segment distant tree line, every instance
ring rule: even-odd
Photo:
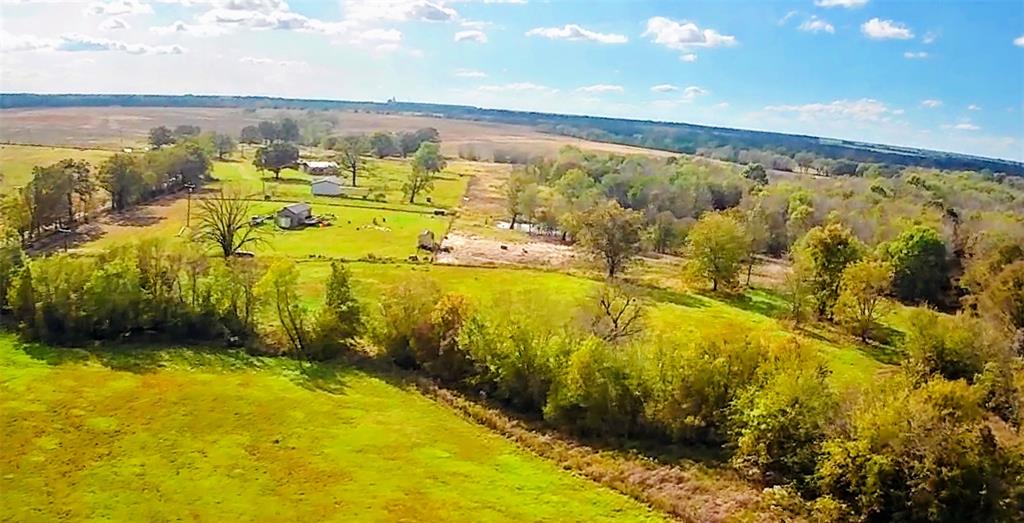
[[[13,93],[0,96],[0,108],[33,107],[110,106],[145,107],[231,107],[253,109],[347,110],[390,113],[434,114],[449,118],[538,126],[544,131],[587,139],[695,154],[698,150],[730,147],[736,150],[769,151],[791,157],[801,151],[829,159],[900,166],[912,166],[951,170],[973,170],[1024,176],[1024,163],[959,154],[840,140],[826,140],[816,137],[703,126],[689,124],[490,109],[455,105],[394,102],[385,103],[233,96],[95,95],[70,94],[52,95]]]

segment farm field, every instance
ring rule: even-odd
[[[235,137],[243,126],[256,124],[259,120],[304,115],[303,111],[264,109],[254,111],[225,108],[178,108],[71,107],[67,108],[0,109],[0,119],[6,123],[0,129],[0,141],[6,142],[117,148],[144,144],[149,129],[159,125],[173,126],[184,124],[197,125],[206,130],[229,133]],[[570,143],[590,150],[629,154],[672,156],[672,153],[577,139],[570,137],[546,134],[526,126],[488,123],[422,116],[341,111],[326,111],[317,113],[334,119],[341,133],[359,134],[380,131],[407,131],[425,127],[434,127],[441,133],[443,153],[454,157],[462,147],[472,147],[485,154],[497,148],[518,151],[529,151],[534,154],[549,154]]]
[[[0,146],[0,172],[4,176],[0,180],[0,189],[25,185],[31,179],[33,167],[49,165],[66,158],[80,159],[88,161],[95,166],[113,154],[113,151],[94,149],[82,149],[66,147],[42,147],[4,144]]]
[[[5,444],[0,460],[0,520],[230,520],[607,521],[653,521],[661,519],[635,501],[562,471],[417,393],[344,366],[312,366],[301,372],[295,361],[189,349],[83,351],[22,344],[9,335],[0,335],[0,438]]]

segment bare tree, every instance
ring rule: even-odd
[[[611,284],[606,284],[598,291],[593,308],[590,314],[590,329],[597,336],[608,342],[615,342],[633,336],[643,330],[644,307],[641,298],[621,285]]]
[[[247,245],[255,245],[262,241],[257,229],[252,226],[250,222],[251,203],[247,200],[221,192],[214,196],[200,200],[199,224],[195,239],[201,242],[212,244],[218,247],[225,258],[234,255]]]
[[[351,174],[352,182],[352,186],[355,187],[357,183],[357,173],[366,171],[368,167],[363,158],[364,154],[368,153],[369,148],[364,138],[356,136],[342,138],[340,145],[339,143],[337,161],[343,169]]]

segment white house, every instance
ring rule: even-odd
[[[311,184],[311,191],[313,195],[332,196],[340,196],[343,192],[343,184],[340,178],[336,176],[327,176],[314,179]]]

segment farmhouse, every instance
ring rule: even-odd
[[[300,161],[300,167],[305,172],[312,175],[319,175],[324,176],[333,175],[338,172],[338,163],[331,161]]]
[[[295,228],[301,226],[307,218],[311,217],[311,206],[307,203],[296,203],[284,207],[278,211],[276,218],[276,222],[279,227],[287,229]]]
[[[343,184],[340,178],[336,176],[327,176],[314,179],[311,184],[311,191],[313,195],[334,196],[338,196],[342,194],[343,190]]]

